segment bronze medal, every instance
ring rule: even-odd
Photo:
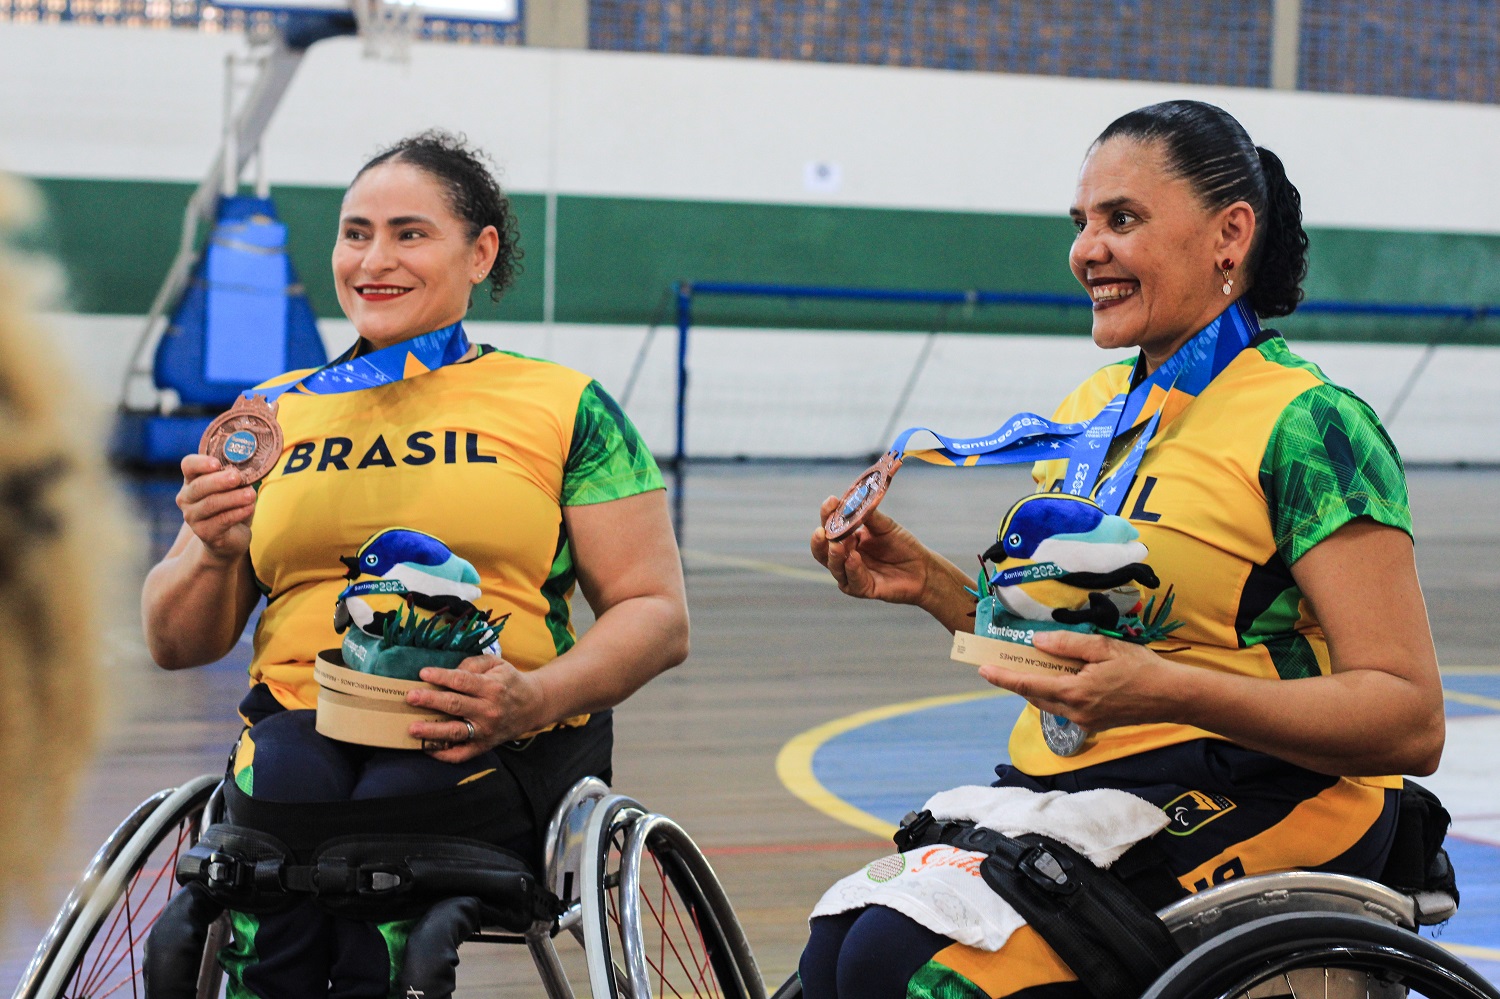
[[[839,505],[824,523],[825,534],[829,540],[837,541],[853,533],[876,508],[885,494],[896,472],[902,464],[902,457],[894,452],[887,452],[873,465],[860,474],[851,487],[843,496]]]
[[[215,419],[208,427],[200,440],[199,453],[219,459],[227,467],[239,469],[244,485],[256,483],[269,473],[280,456],[283,445],[283,435],[275,416],[278,405],[259,395],[247,398],[242,395],[237,399],[232,408]]]
[[[1082,751],[1090,733],[1075,722],[1057,715],[1043,711],[1041,715],[1041,726],[1046,745],[1055,755],[1067,757],[1075,755]]]

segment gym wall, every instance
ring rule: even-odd
[[[1500,107],[1391,99],[926,70],[618,53],[415,45],[409,66],[365,61],[353,39],[323,42],[310,51],[269,132],[265,155],[298,269],[321,316],[338,316],[327,265],[341,186],[381,143],[434,124],[463,132],[494,155],[520,215],[527,270],[500,307],[476,306],[478,338],[581,366],[621,393],[652,319],[672,320],[663,300],[674,280],[735,280],[888,287],[1074,291],[1064,256],[1072,233],[1065,214],[1079,160],[1093,135],[1123,110],[1182,95],[1222,103],[1283,160],[1302,193],[1313,249],[1309,298],[1385,302],[1500,304],[1500,205],[1482,195],[1500,151]],[[59,346],[112,399],[143,316],[175,250],[183,203],[215,155],[221,124],[223,61],[238,37],[71,25],[1,25],[0,167],[34,178],[50,201],[49,218],[32,241],[64,264],[68,289],[58,317]],[[1089,345],[1086,311],[900,308],[703,298],[692,350],[688,453],[699,455],[853,455],[879,450],[888,423],[919,422],[973,434],[1018,408],[1044,410],[1105,356]],[[1500,461],[1500,438],[1480,429],[1500,418],[1500,323],[1295,317],[1278,324],[1301,350],[1385,414],[1411,460]],[[655,448],[671,450],[672,345],[666,328],[657,333],[627,402]],[[348,343],[347,323],[323,323],[333,350]],[[940,329],[942,337],[887,335]]]

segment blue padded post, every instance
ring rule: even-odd
[[[278,221],[272,201],[246,195],[221,198],[215,225],[188,288],[173,314],[155,355],[154,377],[157,387],[176,391],[184,406],[214,412],[227,408],[241,391],[289,369],[321,366],[328,359],[313,315],[286,251],[286,227]]]

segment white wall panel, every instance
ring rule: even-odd
[[[462,130],[494,154],[515,189],[626,196],[1058,214],[1067,207],[1080,158],[1092,137],[1117,114],[1173,96],[1218,102],[1239,116],[1256,139],[1280,153],[1303,192],[1308,221],[1319,225],[1500,233],[1500,201],[1484,197],[1500,155],[1500,107],[1369,97],[741,59],[417,44],[408,66],[365,60],[353,39],[322,42],[311,50],[270,132],[269,159],[277,181],[340,185],[379,144],[431,124]],[[0,25],[0,165],[32,175],[196,179],[205,171],[218,137],[222,56],[236,42],[222,36],[67,25]],[[835,162],[843,174],[839,191],[807,191],[802,171],[812,160]]]

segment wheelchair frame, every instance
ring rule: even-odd
[[[676,946],[694,948],[693,932],[706,953],[681,966],[696,982],[721,991],[727,999],[766,999],[765,988],[747,939],[711,866],[680,826],[591,777],[578,782],[554,809],[544,840],[544,881],[566,907],[558,918],[534,923],[523,932],[483,927],[466,942],[525,944],[550,999],[574,999],[575,994],[552,938],[567,930],[581,942],[586,959],[591,999],[651,999],[669,971],[651,955],[652,917],[664,944],[674,925],[682,935]],[[220,776],[206,775],[152,796],[135,809],[98,850],[42,940],[15,991],[12,999],[64,999],[85,955],[147,863],[176,833],[177,841],[153,885],[169,874],[179,853],[220,817]],[[218,996],[222,977],[215,955],[228,936],[228,916],[220,916],[211,927],[198,978],[198,999]],[[126,911],[129,978],[140,995],[138,949],[144,942],[144,931],[131,935]],[[113,940],[120,916],[106,932]],[[127,959],[115,958],[110,974]],[[648,880],[652,894],[642,896]]]
[[[1141,999],[1220,999],[1302,995],[1304,984],[1327,999],[1391,999],[1408,994],[1401,981],[1417,981],[1431,999],[1500,999],[1500,992],[1457,958],[1414,931],[1452,916],[1457,903],[1447,895],[1407,895],[1373,881],[1340,875],[1291,871],[1234,879],[1169,905],[1158,913],[1185,953]],[[590,999],[651,999],[666,970],[654,963],[646,940],[650,918],[665,920],[641,886],[654,872],[660,899],[682,903],[706,953],[701,968],[728,999],[765,999],[766,992],[748,942],[709,863],[679,825],[589,777],[575,785],[554,810],[544,839],[544,883],[566,905],[562,915],[519,932],[483,927],[468,942],[525,944],[550,999],[575,999],[553,939],[558,932],[570,931],[584,946]],[[40,944],[12,999],[62,999],[84,953],[152,854],[178,836],[166,868],[219,816],[221,778],[210,774],[158,793],[139,805],[101,846]],[[223,915],[210,928],[198,980],[198,999],[217,996],[222,976],[214,957],[229,931]],[[793,999],[802,993],[795,975],[772,998]]]
[[[1157,912],[1184,953],[1139,999],[1264,999],[1311,996],[1327,999],[1396,999],[1409,995],[1402,981],[1410,979],[1438,990],[1421,993],[1429,999],[1500,999],[1500,993],[1464,962],[1416,932],[1419,926],[1443,922],[1457,910],[1456,900],[1445,894],[1407,895],[1374,881],[1343,875],[1301,871],[1284,871],[1233,879],[1173,903]],[[772,999],[801,999],[800,983],[795,974],[773,993]]]

